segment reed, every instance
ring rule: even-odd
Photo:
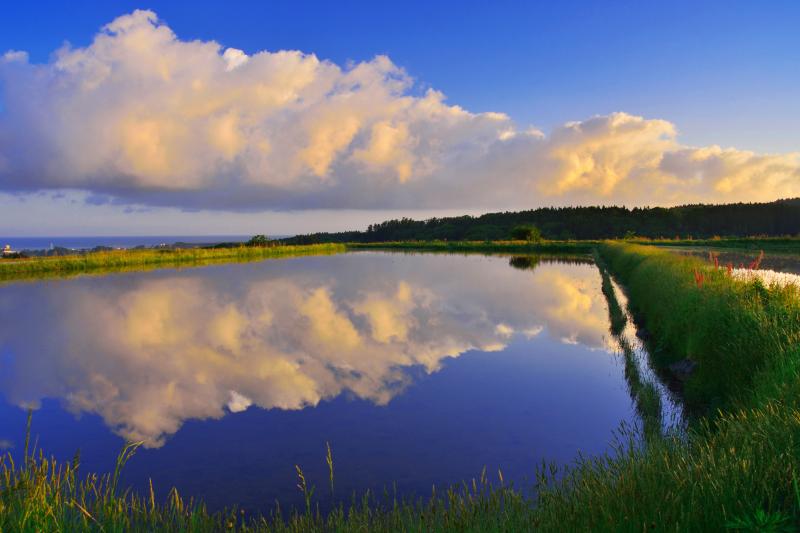
[[[522,531],[531,529],[533,517],[530,501],[512,487],[504,486],[501,473],[499,485],[490,481],[484,472],[479,479],[439,492],[434,488],[429,498],[398,499],[395,493],[378,495],[368,492],[358,498],[354,496],[349,503],[338,503],[328,512],[323,514],[314,498],[315,488],[298,465],[298,487],[305,497],[305,509],[289,511],[285,516],[279,506],[267,515],[252,515],[233,507],[213,514],[201,502],[185,499],[173,488],[164,502],[156,501],[152,485],[146,496],[119,488],[120,473],[139,447],[139,443],[129,443],[120,451],[113,474],[80,474],[80,460],[78,456],[71,462],[61,463],[44,455],[41,450],[26,450],[21,464],[16,464],[10,454],[0,457],[0,532],[140,531],[189,532],[239,531],[244,532],[312,532],[335,531],[372,532],[415,531]],[[333,487],[333,457],[328,445],[326,459],[329,466],[331,491]]]
[[[667,437],[650,441],[647,446],[620,446],[617,455],[582,460],[556,482],[549,480],[537,503],[536,514],[545,530],[556,531],[555,525],[560,523],[563,531],[721,531],[738,528],[745,531],[795,531],[800,524],[800,499],[795,491],[800,472],[800,458],[796,452],[800,430],[797,407],[773,400],[764,406],[720,414],[713,424],[706,420],[691,429],[687,438]],[[765,522],[780,525],[770,529]]]

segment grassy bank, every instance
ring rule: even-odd
[[[52,257],[40,257],[21,259],[8,259],[0,261],[0,281],[24,279],[37,279],[53,277],[62,277],[86,273],[102,273],[172,267],[199,266],[218,263],[255,261],[272,258],[340,253],[346,251],[346,246],[339,244],[320,244],[296,246],[287,245],[268,247],[201,248],[166,250],[153,249],[137,250],[121,250]]]
[[[579,460],[564,472],[543,468],[534,497],[483,479],[414,503],[368,496],[323,516],[316,511],[312,492],[322,499],[323,490],[314,492],[303,477],[298,485],[309,495],[307,507],[299,513],[247,519],[235,509],[211,515],[199,504],[182,501],[175,491],[164,503],[118,490],[118,472],[103,477],[78,475],[71,465],[56,466],[36,454],[14,468],[7,458],[0,467],[0,531],[144,530],[161,531],[215,531],[226,528],[243,531],[541,531],[791,531],[800,528],[800,289],[765,286],[757,281],[736,281],[704,262],[650,247],[611,243],[599,247],[604,264],[604,292],[614,295],[608,270],[626,287],[629,304],[651,333],[654,363],[665,369],[673,362],[689,359],[697,365],[685,383],[684,396],[696,414],[686,436],[639,440],[637,435],[622,434],[617,454]],[[618,303],[610,305],[615,332],[621,332],[625,312]],[[129,450],[122,453],[118,470],[123,466]]]
[[[689,360],[697,365],[684,386],[684,397],[689,407],[712,412],[719,408],[729,409],[751,405],[757,398],[767,395],[766,390],[754,396],[754,390],[777,371],[800,358],[800,294],[795,286],[767,287],[757,280],[745,282],[732,279],[723,268],[717,269],[700,259],[678,256],[654,248],[615,244],[602,246],[602,252],[612,270],[626,287],[634,310],[645,319],[646,327],[655,339],[652,355],[655,364],[663,368],[682,360]]]
[[[517,254],[530,253],[534,254],[551,253],[590,253],[598,245],[599,241],[542,241],[538,242],[516,241],[399,241],[397,242],[356,243],[348,244],[348,249],[357,250],[381,250],[438,252],[457,253],[513,253]]]
[[[800,295],[797,288],[765,287],[761,283],[736,281],[705,263],[656,249],[617,243],[601,246],[601,253],[611,270],[626,286],[630,304],[649,328],[655,349],[654,361],[665,369],[671,363],[688,357],[698,365],[686,383],[685,398],[697,411],[686,438],[669,437],[647,440],[646,444],[621,447],[617,456],[580,461],[562,480],[549,484],[549,489],[540,493],[535,513],[537,522],[547,530],[570,530],[636,531],[651,530],[680,531],[794,531],[800,528],[800,382]]]

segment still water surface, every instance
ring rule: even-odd
[[[18,454],[24,438],[25,406],[34,406],[33,427],[41,448],[67,460],[80,448],[83,470],[108,470],[125,439],[146,443],[126,467],[125,482],[142,489],[151,477],[159,495],[176,485],[184,495],[202,497],[212,508],[239,503],[247,509],[270,509],[277,499],[285,505],[300,504],[293,465],[299,464],[321,492],[327,485],[325,446],[330,443],[335,461],[337,495],[395,486],[401,495],[430,494],[431,485],[444,486],[502,468],[505,478],[523,483],[543,460],[568,465],[577,455],[607,452],[621,423],[635,423],[635,414],[609,333],[608,313],[597,268],[589,262],[530,261],[494,256],[416,255],[364,252],[348,254],[3,285],[0,289],[0,445]]]

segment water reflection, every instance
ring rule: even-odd
[[[695,256],[713,263],[713,254],[717,256],[719,264],[724,267],[730,263],[735,268],[746,270],[749,265],[760,256],[760,250],[732,250],[708,248],[688,248],[680,248],[673,250],[667,247],[665,248],[679,254]],[[780,273],[800,275],[800,255],[767,251],[760,261],[759,269]]]
[[[597,270],[590,265],[542,262],[522,271],[508,268],[506,259],[478,257],[401,257],[373,252],[344,256],[208,268],[182,272],[167,271],[6,286],[0,292],[0,391],[12,404],[38,406],[45,398],[56,398],[70,413],[97,413],[118,435],[158,448],[189,419],[214,419],[255,406],[267,409],[298,410],[345,393],[383,406],[411,384],[412,368],[436,373],[447,357],[457,357],[471,350],[501,352],[514,337],[531,338],[546,330],[552,338],[594,349],[608,349],[608,321]],[[524,261],[512,258],[513,267]]]

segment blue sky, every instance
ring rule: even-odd
[[[800,30],[800,3],[794,2],[214,2],[23,2],[5,5],[0,23],[0,50],[26,50],[30,64],[48,63],[65,40],[77,48],[88,47],[101,26],[138,8],[149,9],[183,41],[213,41],[251,55],[260,51],[301,50],[345,68],[385,54],[415,82],[404,94],[422,98],[429,87],[444,93],[448,105],[461,107],[473,113],[504,112],[521,132],[532,125],[548,136],[566,123],[619,112],[672,124],[680,147],[718,146],[766,154],[798,152],[800,113]],[[120,232],[143,224],[136,219],[148,216],[191,229],[201,218],[194,209],[216,211],[210,218],[226,217],[237,228],[247,233],[258,206],[248,205],[246,210],[221,206],[226,215],[204,200],[178,201],[153,199],[158,192],[145,191],[132,196],[113,188],[78,187],[89,192],[67,192],[72,200],[98,194],[111,198],[102,210]],[[299,200],[290,195],[269,205],[284,212],[312,208],[319,218],[342,209],[373,210],[378,221],[388,209],[413,210],[414,201],[398,206],[382,203]],[[83,210],[102,208],[39,198],[26,200],[68,218]],[[424,205],[426,212],[469,211],[504,207],[500,201],[491,205]],[[47,224],[29,222],[33,232],[48,232]],[[561,202],[536,196],[529,205]],[[580,195],[563,201],[586,203],[592,196]],[[14,231],[24,231],[18,218],[13,222]],[[140,205],[138,218],[133,211],[126,203]],[[308,220],[309,211],[300,211],[297,219]],[[363,212],[348,221],[367,221]],[[5,78],[6,91],[16,78]],[[659,203],[659,198],[645,198],[645,203]],[[604,204],[618,199],[598,197]],[[620,195],[621,203],[636,203]],[[0,199],[10,206],[17,200]],[[48,184],[43,190],[59,190]]]
[[[667,119],[678,124],[682,140],[690,144],[717,144],[773,153],[798,149],[800,114],[800,2],[596,2],[580,1],[546,2],[298,2],[289,1],[183,2],[18,2],[5,6],[0,25],[0,50],[17,49],[29,51],[33,60],[43,61],[66,40],[76,45],[87,45],[99,27],[121,14],[140,8],[153,9],[181,38],[211,40],[252,53],[262,50],[297,49],[343,64],[386,53],[423,85],[443,90],[450,101],[473,111],[504,111],[518,121],[546,129],[567,121],[617,111]]]

